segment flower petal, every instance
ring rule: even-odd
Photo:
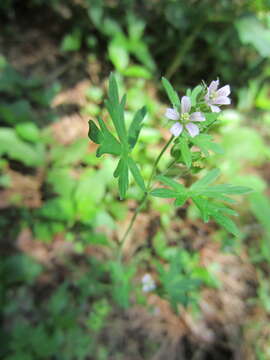
[[[219,81],[218,79],[216,80],[211,82],[208,88],[208,92],[211,93],[215,91],[217,91],[217,89],[219,85]]]
[[[183,130],[183,128],[182,124],[181,124],[178,122],[176,123],[171,127],[170,131],[173,135],[177,137],[178,136],[180,135]]]
[[[191,114],[190,117],[191,121],[200,122],[205,121],[205,116],[200,112],[195,112]]]
[[[199,134],[199,130],[198,126],[190,122],[191,123],[186,124],[185,126],[189,133],[191,137],[194,137]]]
[[[181,113],[189,113],[191,106],[191,101],[189,97],[187,96],[183,96],[181,100]]]
[[[231,103],[231,101],[229,97],[224,96],[220,96],[216,99],[215,99],[214,103],[218,105],[227,105]]]
[[[214,112],[218,113],[222,110],[217,106],[213,105],[210,105],[210,107],[213,113]]]
[[[179,114],[175,109],[171,108],[167,108],[165,114],[166,117],[171,120],[178,120],[179,118]]]
[[[143,284],[144,283],[149,283],[147,282],[152,281],[152,278],[150,274],[148,273],[144,274],[144,275],[141,280]]]
[[[218,96],[228,96],[230,93],[230,86],[228,85],[226,85],[224,86],[217,91]]]

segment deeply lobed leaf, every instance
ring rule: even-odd
[[[170,188],[156,188],[149,193],[153,196],[163,198],[175,198],[174,206],[182,206],[186,201],[190,197],[198,208],[204,221],[208,222],[211,217],[219,224],[225,228],[229,232],[237,236],[240,234],[234,222],[225,215],[231,215],[236,216],[237,214],[235,211],[221,203],[211,200],[211,199],[229,202],[233,202],[234,200],[226,196],[226,194],[241,194],[252,191],[250,188],[241,186],[235,186],[228,184],[223,184],[211,186],[209,185],[215,181],[220,174],[219,169],[213,169],[206,174],[206,175],[196,182],[188,189],[174,180],[165,176],[156,177],[162,182]]]
[[[89,122],[89,138],[94,142],[99,145],[96,155],[99,157],[106,153],[121,157],[114,172],[114,177],[118,178],[118,182],[120,197],[121,199],[125,198],[129,183],[129,171],[131,172],[135,181],[143,191],[146,191],[146,187],[143,178],[137,165],[130,155],[131,150],[133,149],[137,141],[142,126],[142,122],[146,114],[146,108],[144,107],[136,113],[127,133],[125,125],[124,114],[124,109],[126,101],[126,96],[124,95],[120,102],[119,99],[119,94],[116,80],[113,74],[111,74],[109,80],[109,98],[105,103],[112,120],[118,139],[110,132],[102,119],[98,117],[99,128],[91,119]]]

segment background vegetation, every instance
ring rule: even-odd
[[[270,206],[268,185],[270,180],[270,82],[270,0],[24,0],[5,0],[0,2],[0,157],[1,303],[3,322],[0,339],[0,357],[5,360],[82,359],[154,359],[270,359],[270,334],[269,330],[270,294],[269,278],[270,270]],[[205,167],[217,166],[223,170],[223,180],[252,187],[254,192],[241,201],[236,210],[241,214],[237,220],[242,235],[236,238],[210,222],[204,225],[194,207],[174,209],[166,200],[154,199],[145,208],[125,249],[125,265],[121,266],[113,260],[117,240],[123,233],[140,197],[135,185],[129,192],[129,201],[119,202],[116,182],[112,178],[115,159],[106,159],[101,165],[95,154],[96,148],[87,138],[88,120],[100,115],[107,117],[103,104],[108,84],[108,75],[112,70],[116,72],[122,91],[127,93],[127,117],[131,119],[135,110],[144,105],[148,108],[148,117],[142,132],[142,140],[133,151],[143,165],[143,175],[149,176],[153,161],[169,134],[163,114],[168,103],[159,80],[165,75],[181,94],[190,86],[220,78],[221,84],[231,84],[233,105],[222,113],[220,124],[211,131],[225,151],[205,160]],[[156,282],[156,291],[143,293],[141,280],[145,273],[151,273]]]

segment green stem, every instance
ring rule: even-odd
[[[170,145],[174,138],[174,136],[172,135],[168,142],[165,145],[158,156],[153,166],[151,174],[149,180],[147,184],[147,191],[149,191],[151,187],[151,184],[157,168],[159,162],[164,153]]]
[[[122,250],[124,246],[126,240],[129,234],[138,215],[144,206],[147,200],[151,187],[152,181],[155,175],[156,170],[160,160],[163,155],[172,142],[174,138],[173,134],[168,142],[165,145],[162,149],[154,163],[151,174],[146,187],[147,191],[145,192],[143,197],[140,202],[140,204],[135,211],[131,219],[127,229],[122,238],[119,245],[119,249],[118,256],[121,261],[122,254]]]
[[[119,258],[121,258],[122,254],[122,250],[129,233],[131,230],[136,219],[138,215],[142,209],[147,199],[148,195],[148,193],[146,192],[143,197],[141,201],[139,206],[136,209],[131,219],[127,229],[122,238],[120,242],[119,249]]]

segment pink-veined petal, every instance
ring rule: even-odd
[[[173,135],[177,137],[178,136],[182,133],[183,129],[182,123],[181,125],[178,121],[177,123],[176,123],[171,127],[170,131]]]
[[[185,126],[189,133],[191,137],[194,137],[199,134],[199,130],[198,126],[190,122],[191,123],[186,124]]]
[[[187,96],[183,96],[181,100],[181,111],[182,115],[184,113],[189,113],[191,106],[191,101],[189,97]]]
[[[217,106],[213,105],[210,105],[210,107],[213,113],[214,112],[218,113],[222,110]]]
[[[212,81],[209,86],[208,88],[208,92],[211,93],[215,91],[217,91],[217,89],[219,85],[219,81],[218,79],[213,81]]]
[[[205,116],[200,112],[195,112],[191,114],[190,117],[191,121],[200,122],[205,121]]]
[[[165,114],[166,117],[171,120],[178,120],[179,118],[179,114],[175,109],[171,108],[167,108]]]
[[[231,101],[229,97],[224,96],[220,96],[216,99],[215,99],[214,103],[218,105],[227,105],[231,103]]]
[[[224,86],[217,91],[218,96],[228,96],[230,93],[230,86],[228,85],[226,85]]]

